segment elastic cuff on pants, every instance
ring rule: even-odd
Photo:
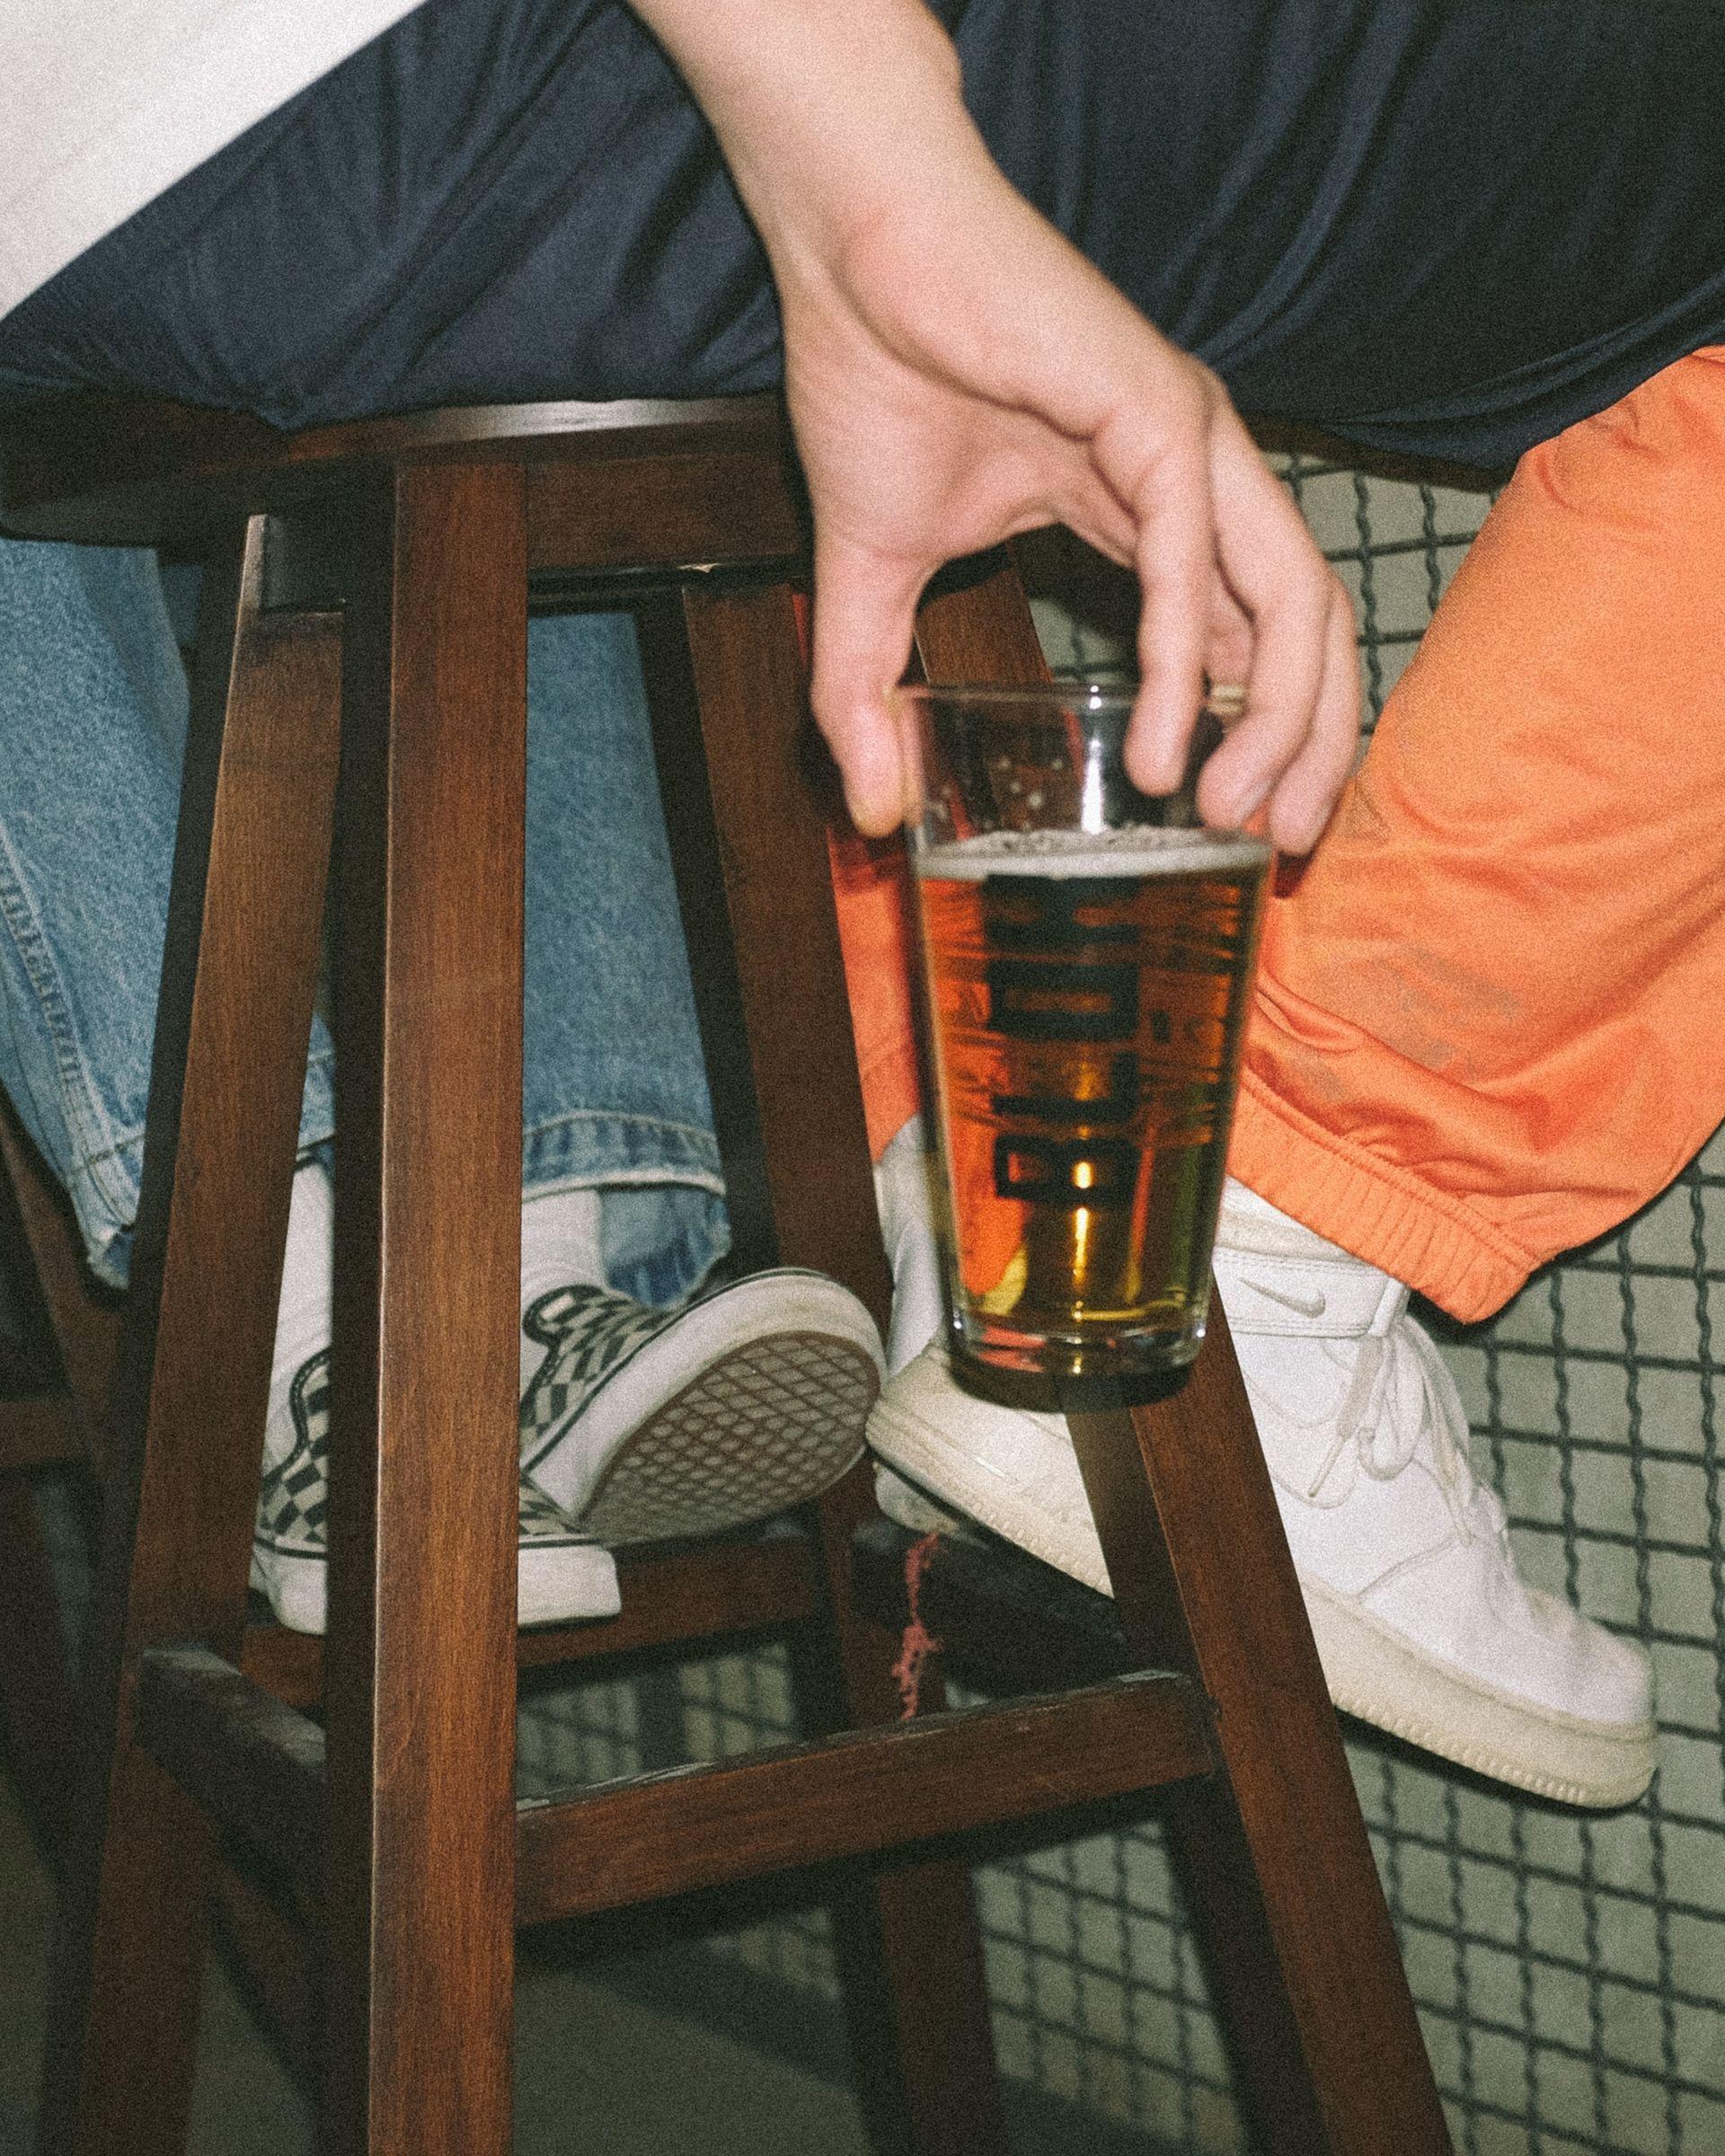
[[[1423,1294],[1456,1320],[1470,1323],[1490,1316],[1520,1289],[1538,1261],[1468,1212],[1464,1205],[1429,1188],[1406,1170],[1386,1163],[1331,1134],[1275,1097],[1248,1071],[1243,1075],[1229,1159],[1229,1170],[1241,1182],[1308,1227]]]

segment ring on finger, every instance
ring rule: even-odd
[[[1208,681],[1203,706],[1205,711],[1225,728],[1237,721],[1245,715],[1249,696],[1248,685],[1242,682]]]

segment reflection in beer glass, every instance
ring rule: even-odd
[[[1192,826],[1189,802],[1139,796],[1119,759],[1130,697],[1102,691],[928,690],[903,692],[921,711],[924,815],[913,835],[943,1167],[952,1235],[948,1270],[956,1344],[979,1360],[1012,1368],[1102,1374],[1177,1365],[1197,1351],[1208,1309],[1209,1262],[1269,853],[1258,839]]]

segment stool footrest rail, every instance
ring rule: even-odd
[[[517,1911],[522,1922],[540,1922],[742,1882],[779,1869],[852,1859],[1204,1777],[1213,1767],[1204,1709],[1190,1683],[1174,1674],[1147,1672],[1113,1678],[1082,1691],[953,1710],[880,1729],[861,1730],[622,1780],[518,1808]],[[309,1880],[322,1869],[324,1732],[205,1647],[152,1648],[142,1657],[137,1740],[217,1825]]]

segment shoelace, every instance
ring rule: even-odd
[[[1449,1376],[1435,1343],[1420,1329],[1393,1326],[1386,1335],[1368,1334],[1359,1339],[1358,1362],[1338,1419],[1337,1435],[1305,1493],[1314,1498],[1349,1442],[1356,1443],[1363,1470],[1378,1480],[1390,1480],[1411,1462],[1422,1436],[1429,1435],[1433,1467],[1449,1508],[1464,1540],[1504,1540],[1507,1516],[1496,1494],[1475,1480],[1465,1448],[1456,1443],[1444,1404]]]

